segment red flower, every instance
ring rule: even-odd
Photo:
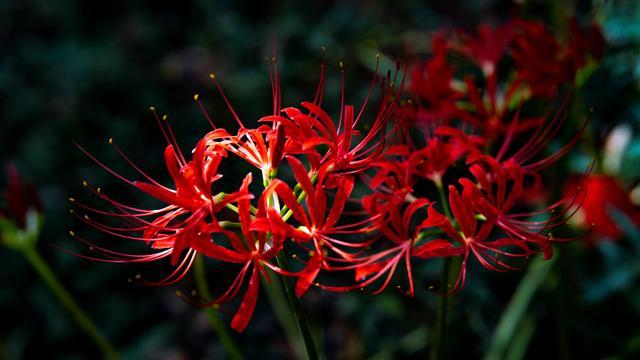
[[[402,205],[402,202],[416,200],[412,193],[416,178],[409,161],[398,159],[385,159],[374,164],[375,175],[371,178],[364,174],[360,176],[374,193],[362,197],[361,202],[364,209],[370,214],[375,214],[380,215],[377,221],[378,222],[387,220],[387,214],[395,208]],[[407,151],[400,151],[397,155],[408,159],[408,148]]]
[[[588,55],[591,55],[595,60],[599,60],[603,56],[606,45],[606,41],[600,27],[595,22],[583,27],[579,25],[575,17],[570,20],[571,34],[571,42],[569,46],[569,55],[575,72],[586,65]]]
[[[486,24],[480,25],[477,35],[462,31],[457,31],[463,41],[456,48],[479,66],[487,78],[493,77],[496,71],[498,64],[505,54],[515,35],[514,27],[512,22],[508,22],[502,26],[494,29]]]
[[[301,297],[313,282],[322,268],[328,269],[332,266],[326,261],[353,262],[359,253],[352,253],[368,246],[371,242],[351,242],[338,239],[336,236],[352,235],[365,232],[370,225],[375,219],[367,219],[342,225],[337,224],[343,215],[344,207],[350,196],[354,186],[354,178],[350,176],[341,176],[339,180],[331,209],[327,209],[327,196],[324,183],[326,179],[323,174],[318,175],[318,183],[314,185],[302,163],[294,157],[288,157],[288,162],[294,173],[296,179],[305,195],[306,211],[296,199],[296,195],[286,183],[276,179],[265,191],[259,208],[266,208],[265,200],[274,193],[283,202],[300,225],[296,228],[284,222],[278,212],[272,213],[269,217],[272,231],[280,233],[292,238],[310,257],[304,269],[299,275],[296,287],[296,294]]]
[[[421,149],[411,154],[409,162],[415,175],[428,179],[438,185],[442,185],[442,178],[446,171],[458,161],[469,149],[459,143],[450,142],[446,142],[436,136],[427,141],[427,145]]]
[[[573,75],[567,63],[566,52],[558,43],[553,36],[542,23],[530,21],[518,20],[517,25],[519,34],[514,42],[513,57],[518,76],[522,80],[529,85],[533,96],[537,96],[549,98],[555,93],[560,85],[573,80]]]
[[[208,240],[194,243],[194,250],[199,252],[208,257],[220,261],[241,264],[242,268],[226,292],[221,296],[202,305],[206,306],[214,304],[226,303],[236,297],[248,276],[249,280],[246,291],[238,309],[232,320],[231,327],[240,332],[245,329],[252,317],[257,302],[261,276],[270,281],[266,268],[270,268],[280,273],[287,273],[269,262],[281,251],[284,238],[276,231],[268,235],[272,231],[266,219],[267,214],[263,212],[264,207],[258,209],[256,216],[252,217],[250,207],[250,196],[242,196],[237,198],[238,217],[244,241],[234,232],[219,227],[214,231],[225,235],[229,240],[231,249],[212,241],[209,234]],[[249,188],[252,178],[250,173],[245,177],[239,192],[245,195],[249,194]]]
[[[416,226],[412,224],[415,215],[418,211],[428,206],[430,202],[425,198],[416,199],[406,206],[398,206],[392,209],[389,221],[381,225],[379,229],[382,235],[391,241],[392,247],[363,258],[352,265],[337,267],[333,270],[355,270],[356,283],[348,286],[335,286],[319,284],[321,288],[332,291],[347,291],[355,289],[362,289],[372,284],[386,276],[380,286],[373,294],[377,294],[383,291],[389,284],[398,266],[403,260],[406,271],[409,289],[406,294],[414,297],[414,282],[411,262],[412,258],[425,259],[461,255],[461,249],[456,249],[450,241],[442,239],[425,239],[426,235],[422,231],[434,226],[426,220]]]
[[[250,164],[261,170],[263,177],[267,178],[271,176],[273,171],[277,169],[285,153],[292,152],[285,144],[288,144],[291,148],[291,142],[285,142],[285,127],[279,122],[286,119],[277,116],[271,116],[266,119],[261,119],[261,121],[273,121],[273,127],[263,126],[257,129],[252,129],[240,128],[237,135],[233,136],[223,129],[216,129],[205,136],[207,143],[215,144],[225,149],[241,158]]]
[[[411,92],[416,95],[417,99],[425,102],[420,108],[425,113],[418,113],[411,116],[417,123],[425,125],[431,124],[442,121],[447,122],[453,119],[457,113],[456,101],[463,97],[463,93],[453,88],[454,72],[454,68],[448,61],[447,57],[449,46],[441,33],[434,36],[432,43],[432,48],[433,54],[431,58],[423,63],[416,65],[411,72]]]
[[[164,153],[165,163],[174,183],[175,189],[164,186],[149,176],[124,155],[116,145],[109,141],[128,163],[148,181],[132,181],[122,176],[103,164],[81,147],[79,147],[84,153],[113,175],[166,204],[158,209],[143,209],[127,205],[108,196],[99,188],[95,189],[84,182],[85,186],[99,198],[111,206],[112,210],[98,209],[70,198],[71,202],[79,208],[93,214],[91,216],[72,211],[75,216],[95,228],[108,234],[125,239],[144,242],[157,251],[147,254],[130,254],[107,249],[85,240],[71,232],[72,236],[85,243],[100,256],[79,255],[93,260],[109,262],[148,262],[170,257],[172,265],[177,266],[176,270],[164,279],[157,282],[143,282],[147,284],[166,285],[174,283],[183,278],[189,269],[197,253],[194,249],[194,244],[203,241],[208,241],[209,234],[218,227],[217,215],[226,205],[250,195],[237,192],[230,194],[213,194],[213,183],[222,177],[217,172],[221,159],[226,156],[225,150],[217,146],[207,146],[205,140],[199,141],[193,153],[193,159],[187,162],[182,153],[175,151],[174,142],[167,146]],[[128,226],[109,224],[113,221],[126,222]],[[180,258],[184,250],[188,250],[181,261]]]
[[[497,221],[497,217],[490,204],[476,193],[468,186],[464,186],[462,197],[454,186],[449,186],[449,203],[453,217],[459,228],[457,229],[450,219],[438,212],[432,205],[429,209],[429,215],[423,226],[428,227],[437,227],[441,229],[460,246],[451,250],[451,255],[462,254],[463,258],[458,278],[453,287],[453,292],[461,289],[464,285],[466,277],[466,266],[469,255],[473,254],[478,261],[487,269],[500,272],[510,270],[519,269],[518,265],[511,264],[508,259],[524,259],[537,252],[521,239],[510,236],[491,240],[489,237]],[[485,217],[481,221],[477,215],[481,214]]]
[[[495,155],[487,155],[480,152],[475,152],[470,155],[468,160],[469,164],[479,159],[494,159],[499,162],[504,164],[508,162],[510,167],[519,167],[527,174],[534,174],[553,164],[569,152],[580,139],[588,124],[586,120],[568,142],[548,156],[537,159],[550,143],[559,133],[566,122],[568,117],[568,111],[566,108],[570,94],[568,94],[554,114],[551,112],[555,109],[550,107],[546,115],[541,119],[538,127],[532,133],[527,135],[526,141],[522,144],[516,142],[520,121],[520,112],[516,113],[511,122],[499,148]]]
[[[350,174],[361,173],[371,167],[373,163],[381,159],[385,151],[393,145],[395,132],[387,133],[387,128],[392,118],[397,111],[398,99],[403,90],[405,78],[398,79],[398,67],[393,78],[388,76],[382,80],[380,101],[380,106],[375,113],[375,117],[367,126],[367,132],[363,136],[356,128],[362,118],[370,99],[372,90],[377,80],[377,66],[369,90],[361,108],[357,113],[353,105],[344,105],[344,74],[342,81],[342,100],[337,127],[332,118],[320,107],[320,101],[312,102],[304,102],[300,105],[309,113],[307,114],[295,108],[284,109],[286,113],[300,129],[312,125],[314,134],[303,141],[303,149],[308,150],[313,149],[317,151],[317,147],[323,145],[328,147],[327,151],[322,154],[318,164],[316,158],[308,156],[313,169],[322,172],[337,174]],[[322,95],[324,83],[322,80],[317,92]],[[335,183],[327,186],[334,187]]]
[[[604,175],[589,175],[582,186],[578,185],[575,180],[569,181],[565,188],[567,193],[575,193],[578,187],[582,187],[586,195],[583,200],[582,205],[575,218],[577,223],[584,228],[592,228],[591,240],[596,241],[602,238],[608,238],[614,240],[620,239],[624,234],[624,232],[612,211],[618,211],[625,215],[636,225],[640,227],[640,209],[634,206],[631,201],[629,193],[625,191],[618,180],[610,176]]]
[[[525,179],[525,174],[519,166],[511,161],[503,165],[498,164],[495,160],[485,159],[481,162],[473,165],[469,169],[476,179],[477,184],[463,178],[460,182],[473,199],[481,214],[486,217],[495,218],[495,225],[510,236],[521,240],[524,245],[533,251],[544,252],[546,257],[550,257],[552,253],[551,244],[555,241],[566,241],[573,240],[553,237],[552,232],[557,228],[565,224],[575,213],[580,206],[584,194],[580,193],[568,196],[555,203],[540,210],[532,212],[521,212],[514,211],[518,202],[522,200],[526,192]],[[547,215],[547,219],[541,220],[528,220],[535,215],[540,216]]]

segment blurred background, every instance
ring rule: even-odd
[[[194,282],[189,278],[172,287],[142,287],[126,281],[138,274],[155,279],[168,270],[161,265],[102,264],[66,254],[50,245],[81,250],[67,232],[88,230],[70,215],[67,197],[91,198],[82,185],[83,179],[106,189],[123,189],[122,185],[74,148],[74,140],[118,170],[128,169],[107,141],[111,136],[132,159],[160,179],[167,180],[162,159],[163,140],[148,110],[151,105],[170,118],[183,149],[189,149],[209,128],[192,97],[198,92],[218,125],[236,127],[207,76],[215,71],[233,105],[248,124],[271,111],[271,95],[264,57],[272,54],[274,36],[278,50],[285,106],[313,97],[324,46],[327,50],[329,109],[338,109],[339,60],[345,63],[347,98],[358,103],[367,87],[377,52],[409,63],[428,56],[432,32],[442,27],[474,28],[481,22],[499,24],[514,15],[544,21],[559,38],[566,34],[566,19],[572,16],[600,23],[608,45],[600,64],[581,76],[573,102],[579,116],[594,108],[585,138],[549,181],[552,188],[562,190],[565,179],[584,170],[584,164],[595,157],[601,165],[597,171],[613,178],[627,198],[640,202],[640,109],[640,2],[632,0],[590,1],[469,0],[461,1],[322,1],[312,2],[215,1],[93,2],[74,0],[0,0],[0,163],[14,162],[22,175],[35,183],[45,208],[44,226],[37,248],[69,291],[124,358],[175,359],[224,358],[224,352],[203,311],[190,306],[175,295],[175,290],[190,291]],[[612,218],[620,232],[604,238],[567,244],[558,249],[558,257],[523,308],[505,357],[552,358],[628,358],[640,356],[640,232],[627,217],[614,210]],[[424,290],[411,300],[391,290],[375,297],[360,293],[332,294],[312,289],[302,301],[323,351],[330,359],[381,359],[426,357],[437,296]],[[94,358],[100,351],[77,326],[18,251],[0,247],[0,358],[31,358],[45,354],[52,358]],[[493,344],[496,327],[526,271],[501,274],[486,271],[472,267],[466,287],[454,300],[449,355],[481,357]],[[232,335],[247,358],[295,358],[295,354],[264,295],[246,332]],[[213,286],[221,274],[213,270],[208,277]],[[225,325],[232,316],[221,313]]]

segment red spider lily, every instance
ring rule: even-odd
[[[270,268],[278,273],[289,274],[269,262],[281,251],[284,239],[278,231],[271,232],[270,224],[266,219],[265,207],[259,208],[257,214],[252,218],[250,207],[250,196],[239,196],[237,200],[238,215],[243,239],[231,231],[219,227],[216,231],[225,235],[229,240],[231,248],[225,247],[210,240],[194,243],[194,250],[210,258],[225,262],[241,264],[242,268],[228,289],[222,296],[200,305],[206,306],[228,302],[235,298],[241,289],[247,277],[249,277],[247,288],[239,307],[232,320],[231,327],[240,333],[245,329],[252,317],[257,301],[261,276],[270,281],[266,268]],[[250,172],[245,178],[240,189],[240,194],[249,194],[248,188],[252,178]]]
[[[356,127],[362,118],[370,98],[371,92],[376,82],[377,66],[369,91],[358,114],[352,105],[344,105],[344,74],[342,70],[342,102],[339,120],[336,127],[332,118],[315,102],[304,102],[300,105],[309,112],[306,114],[295,108],[284,109],[288,116],[300,127],[305,123],[312,125],[315,135],[305,140],[303,144],[304,149],[316,148],[322,144],[329,148],[322,156],[319,164],[312,163],[313,167],[319,166],[321,172],[345,174],[353,174],[362,172],[369,168],[375,162],[381,158],[384,153],[393,143],[394,132],[387,133],[387,128],[392,117],[397,112],[398,100],[404,86],[405,77],[397,78],[399,67],[393,78],[389,76],[382,80],[380,105],[366,135],[362,136]],[[319,86],[319,94],[324,90]],[[394,86],[399,80],[399,87]]]
[[[33,183],[24,182],[13,163],[6,164],[7,186],[2,194],[5,200],[6,208],[0,208],[0,220],[5,220],[11,222],[20,229],[26,229],[27,225],[27,218],[29,211],[34,211],[39,214],[43,212],[43,206]]]
[[[98,209],[69,198],[77,207],[93,214],[81,216],[77,211],[72,211],[78,218],[95,228],[108,234],[129,240],[146,242],[152,249],[160,250],[149,254],[130,254],[106,249],[83,239],[71,231],[71,235],[85,243],[102,257],[80,255],[86,258],[108,262],[151,262],[170,256],[172,265],[177,266],[176,270],[163,280],[156,282],[144,282],[148,284],[165,285],[176,283],[186,275],[197,253],[193,248],[194,243],[205,241],[211,232],[219,227],[216,216],[226,205],[250,195],[237,192],[227,195],[222,193],[214,195],[212,191],[212,184],[222,177],[216,172],[222,159],[226,154],[225,150],[217,146],[207,146],[205,140],[199,141],[193,152],[193,159],[187,162],[181,151],[175,151],[174,141],[167,137],[169,144],[166,148],[164,154],[165,163],[174,183],[175,190],[162,185],[144,172],[123,154],[113,141],[109,141],[123,158],[148,181],[131,181],[103,164],[81,147],[82,151],[106,170],[118,178],[166,204],[159,209],[143,209],[127,205],[108,196],[99,188],[95,190],[85,182],[85,186],[94,194],[114,209],[110,210]],[[126,222],[128,226],[115,226],[105,223],[103,219],[115,219]],[[186,248],[186,254],[181,261],[180,257]],[[161,127],[162,131],[166,135],[165,129]]]
[[[462,115],[464,120],[479,128],[483,129],[483,134],[491,136],[496,130],[500,130],[500,121],[505,111],[504,105],[509,104],[518,84],[512,84],[502,95],[499,91],[497,67],[507,51],[515,35],[513,23],[508,22],[502,26],[493,30],[489,25],[484,24],[479,27],[477,36],[458,30],[463,42],[454,48],[464,54],[479,66],[486,81],[484,94],[486,98],[488,105],[482,99],[479,91],[469,76],[465,78],[467,93],[471,102],[476,107],[477,116]]]
[[[487,269],[501,272],[520,268],[507,262],[503,258],[525,259],[539,251],[531,247],[528,243],[517,237],[509,236],[492,240],[488,238],[497,222],[497,217],[492,205],[468,186],[464,186],[462,196],[454,186],[449,186],[449,203],[452,215],[458,227],[457,229],[452,221],[437,211],[433,206],[429,207],[429,216],[422,226],[429,227],[438,227],[443,231],[461,247],[456,249],[463,257],[459,274],[452,291],[460,290],[464,285],[466,277],[466,266],[470,252]],[[478,214],[485,215],[479,224]]]
[[[574,71],[576,71],[586,65],[588,55],[592,55],[593,59],[598,60],[603,56],[606,45],[606,41],[600,27],[596,24],[592,23],[582,28],[575,18],[572,18],[570,22],[571,34],[571,41],[569,47],[569,57],[571,58]]]
[[[631,201],[629,193],[625,191],[618,180],[613,177],[605,175],[591,175],[587,177],[582,186],[577,186],[575,179],[570,180],[565,187],[567,193],[575,193],[577,188],[581,187],[586,194],[581,207],[575,217],[576,222],[580,227],[587,228],[592,227],[593,232],[589,238],[592,241],[598,240],[597,236],[614,240],[620,239],[624,234],[623,230],[612,214],[613,209],[617,210],[629,218],[631,222],[640,227],[640,209],[634,206]]]
[[[454,48],[463,53],[480,67],[487,78],[493,78],[495,74],[498,64],[503,57],[515,35],[514,27],[512,22],[508,22],[502,26],[494,29],[487,24],[483,24],[479,27],[477,35],[462,31],[458,31],[462,41],[459,45]]]
[[[211,144],[215,144],[233,153],[243,159],[250,164],[261,170],[263,177],[268,178],[278,167],[285,153],[291,152],[291,150],[285,150],[285,128],[281,125],[277,125],[277,121],[274,121],[274,129],[264,126],[257,129],[249,129],[241,128],[235,136],[230,135],[225,129],[217,129],[206,135],[205,139]]]
[[[430,203],[428,199],[420,198],[413,201],[405,207],[397,206],[391,212],[389,224],[383,224],[379,229],[384,236],[392,242],[392,247],[364,258],[352,265],[337,267],[333,270],[355,270],[355,276],[357,283],[347,286],[335,286],[320,284],[316,285],[326,290],[342,292],[357,289],[362,289],[374,283],[386,275],[381,285],[373,294],[377,294],[383,291],[389,284],[399,264],[404,261],[409,289],[406,294],[413,297],[415,291],[411,261],[412,257],[422,259],[455,256],[462,254],[461,249],[456,249],[450,241],[442,239],[433,239],[425,240],[423,230],[433,227],[426,220],[418,225],[411,225],[418,210],[425,209]]]
[[[412,92],[416,97],[418,101],[423,100],[427,103],[419,109],[424,109],[424,112],[419,112],[412,116],[418,124],[430,124],[442,121],[446,123],[454,118],[457,112],[456,101],[463,97],[462,93],[454,88],[453,84],[454,76],[454,68],[448,61],[447,56],[449,47],[442,34],[438,34],[433,38],[432,45],[433,56],[427,61],[421,64],[415,66],[411,73],[411,84],[410,88]]]
[[[387,219],[386,214],[406,201],[412,201],[416,199],[412,194],[416,178],[409,161],[393,159],[376,162],[373,166],[376,174],[372,177],[368,177],[365,173],[360,176],[374,193],[362,197],[362,207],[370,214],[376,214],[380,215],[378,221],[383,221]],[[394,153],[407,159],[408,150]]]
[[[525,183],[525,174],[518,165],[510,161],[503,166],[489,159],[485,159],[482,164],[478,163],[471,166],[470,170],[477,182],[476,184],[464,178],[459,181],[474,200],[474,206],[483,210],[478,212],[486,217],[495,218],[495,225],[510,236],[519,239],[530,247],[544,252],[547,257],[551,256],[551,242],[560,240],[567,241],[572,239],[555,238],[551,234],[553,230],[567,223],[570,218],[574,216],[584,198],[585,192],[566,197],[555,203],[540,210],[532,212],[514,212],[516,205],[523,197],[526,190]],[[547,220],[527,220],[534,216],[541,216],[549,213]]]
[[[513,56],[518,77],[528,85],[533,96],[550,97],[556,92],[558,86],[573,79],[573,75],[567,63],[566,53],[547,29],[544,24],[538,22],[518,20],[517,24],[519,35],[514,41]]]
[[[414,201],[413,188],[417,178],[426,178],[440,186],[442,182],[442,178],[446,171],[467,154],[471,152],[478,152],[486,144],[482,138],[467,134],[457,129],[442,126],[435,129],[431,138],[426,139],[426,146],[422,147],[414,144],[410,146],[397,146],[386,155],[395,157],[375,163],[376,174],[371,178],[363,176],[369,187],[374,190],[373,194],[363,197],[363,207],[371,213],[378,213],[387,212],[405,201]]]
[[[487,25],[481,25],[477,36],[465,31],[457,31],[460,41],[434,47],[438,51],[432,60],[416,66],[412,73],[412,90],[416,97],[426,99],[428,104],[405,110],[407,117],[418,123],[434,123],[432,117],[446,122],[458,118],[478,129],[490,140],[508,131],[511,127],[510,117],[513,104],[534,97],[551,98],[561,85],[573,81],[577,70],[586,64],[587,55],[591,53],[596,60],[602,54],[603,44],[602,35],[596,24],[588,27],[585,34],[580,33],[578,23],[572,22],[572,42],[567,46],[560,45],[542,23],[517,19],[493,30]],[[452,50],[460,52],[483,69],[482,89],[472,76],[463,77],[466,89],[452,90],[453,77],[451,64],[447,62],[446,53]],[[499,85],[497,67],[501,60],[510,56],[515,62],[516,76],[512,81]],[[513,130],[518,133],[539,127],[544,123],[543,117],[534,116],[521,119]],[[421,77],[432,73],[427,81],[420,81]],[[429,102],[438,102],[435,107]],[[435,39],[442,39],[441,34]]]
[[[547,114],[543,117],[542,121],[533,133],[529,135],[527,141],[522,144],[518,144],[517,149],[512,149],[513,145],[517,143],[518,131],[517,131],[520,121],[520,112],[516,113],[512,120],[499,148],[494,158],[499,162],[504,162],[510,159],[510,166],[518,166],[528,174],[533,174],[553,164],[569,152],[580,139],[588,124],[588,121],[584,121],[573,137],[560,148],[549,155],[540,159],[533,160],[538,156],[546,149],[548,144],[557,136],[565,124],[568,116],[568,111],[566,107],[569,97],[567,94],[555,114],[551,115],[552,108],[549,109]],[[479,151],[469,157],[469,162],[473,162],[479,158],[491,158],[491,156],[482,155]]]
[[[318,183],[314,185],[302,163],[294,157],[289,156],[287,160],[294,173],[296,179],[305,195],[306,211],[298,201],[295,194],[287,184],[277,179],[265,190],[263,198],[276,194],[291,212],[292,216],[297,220],[300,226],[296,228],[284,222],[278,213],[273,214],[269,217],[272,231],[282,233],[293,238],[311,257],[299,276],[296,286],[296,294],[302,297],[322,268],[329,268],[327,261],[352,262],[356,259],[362,249],[370,245],[371,241],[358,243],[341,240],[335,237],[341,235],[352,235],[366,232],[375,218],[367,219],[342,225],[337,225],[343,214],[345,205],[351,194],[354,184],[354,177],[341,175],[336,191],[331,208],[327,209],[327,196],[324,183],[326,178],[322,173],[318,177]],[[260,205],[261,209],[266,206],[263,200]]]
[[[457,143],[452,143],[446,142],[438,137],[433,137],[427,141],[427,145],[421,149],[411,154],[409,161],[412,171],[417,175],[430,180],[439,186],[442,184],[442,178],[446,171],[460,159],[469,149]]]
[[[232,115],[240,127],[236,135],[232,135],[225,129],[216,129],[208,113],[200,101],[198,94],[194,97],[203,113],[215,129],[204,137],[209,144],[215,144],[222,147],[238,156],[262,171],[263,178],[269,178],[278,167],[285,154],[301,146],[285,140],[285,129],[282,123],[289,121],[280,115],[281,111],[281,95],[280,82],[277,64],[277,58],[274,52],[274,58],[267,64],[272,90],[273,114],[258,120],[262,123],[271,122],[271,127],[264,125],[256,129],[247,129],[223,91],[215,75],[210,73],[210,76]]]
[[[488,140],[492,140],[511,129],[510,120],[511,112],[508,107],[515,101],[519,101],[516,97],[520,85],[520,81],[515,81],[509,84],[507,88],[503,90],[497,88],[492,91],[485,91],[479,88],[475,83],[473,77],[467,76],[465,79],[467,99],[470,106],[467,111],[459,111],[458,116],[464,121],[480,131]],[[538,117],[531,117],[521,120],[512,130],[519,133],[541,126],[544,118]]]
[[[589,54],[597,55],[599,48],[582,38],[574,47],[560,47],[552,37],[531,45],[533,34],[547,31],[533,23],[513,20],[497,30],[482,26],[477,36],[459,32],[460,43],[446,42],[441,34],[433,41],[434,58],[412,70],[411,88],[417,102],[409,106],[399,106],[405,79],[397,65],[395,74],[378,79],[377,68],[361,107],[345,104],[344,70],[341,65],[341,98],[338,116],[332,117],[323,106],[325,60],[313,100],[302,102],[299,106],[282,108],[276,56],[267,63],[272,89],[273,112],[259,119],[256,128],[246,127],[232,106],[214,75],[210,76],[240,129],[234,132],[216,127],[196,94],[195,99],[213,129],[198,142],[189,160],[180,151],[171,128],[160,127],[168,145],[163,156],[174,186],[164,186],[153,179],[115,148],[133,168],[143,176],[144,181],[131,181],[82,151],[115,176],[166,205],[157,209],[142,209],[126,205],[105,195],[100,189],[88,188],[114,209],[102,210],[78,203],[79,208],[91,212],[91,216],[75,215],[98,230],[126,239],[145,242],[153,251],[145,254],[129,254],[97,247],[81,238],[102,256],[87,258],[113,262],[148,262],[170,257],[175,272],[155,284],[164,285],[183,279],[197,253],[223,263],[235,264],[240,268],[224,293],[199,305],[208,306],[240,301],[230,326],[243,332],[252,317],[258,299],[260,278],[270,281],[268,270],[296,278],[295,294],[301,297],[312,284],[328,291],[345,291],[375,287],[376,294],[387,288],[397,271],[406,272],[409,296],[415,296],[413,264],[433,258],[462,257],[462,266],[451,292],[460,290],[465,285],[468,257],[473,256],[487,269],[497,271],[516,270],[532,255],[542,252],[551,256],[551,244],[556,240],[551,233],[573,216],[586,197],[582,191],[535,211],[520,210],[528,190],[543,183],[540,171],[557,161],[576,144],[586,125],[562,147],[549,155],[543,152],[567,122],[567,99],[543,116],[521,117],[522,102],[544,92],[535,86],[548,88],[572,80],[575,74],[555,74],[557,64],[545,64],[545,69],[531,69],[541,58],[525,59],[527,53],[540,48],[554,50],[552,62],[581,66]],[[251,172],[232,195],[216,191],[219,166],[228,153],[260,170],[264,188],[252,207]],[[456,82],[451,50],[467,57],[483,70],[483,79],[465,77],[463,82]],[[421,191],[435,187],[449,191],[444,216]],[[353,281],[342,286],[325,284],[324,275],[344,271],[356,273]],[[294,270],[274,266],[274,257],[283,256],[285,245],[301,264]],[[510,80],[500,84],[498,67],[510,55],[519,66],[505,78]],[[368,109],[376,83],[381,87],[379,107]],[[288,169],[293,175],[295,187],[284,182]],[[445,173],[447,180],[458,176],[454,186],[444,187]],[[232,222],[222,213],[225,207],[234,213]],[[127,225],[113,226],[107,219],[123,220]],[[368,188],[363,196],[356,182],[362,181]],[[419,137],[410,131],[413,125],[420,127]],[[426,114],[431,117],[423,124],[418,117]]]

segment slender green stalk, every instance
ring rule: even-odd
[[[450,304],[450,297],[445,294],[442,294],[439,299],[438,308],[436,318],[436,322],[432,336],[432,344],[430,350],[430,360],[436,360],[443,359],[446,346],[446,336],[448,325],[448,315]],[[442,282],[444,291],[447,291],[450,278],[451,266],[452,260],[448,257],[444,259]]]
[[[487,360],[499,359],[503,358],[507,348],[512,341],[512,337],[525,314],[531,300],[551,269],[556,258],[545,260],[539,256],[532,261],[527,272],[521,281],[514,295],[504,311],[495,331],[492,342],[484,358]]]
[[[436,187],[437,187],[440,199],[440,205],[441,205],[446,216],[453,222],[453,217],[450,210],[448,200],[445,191],[444,187],[441,181],[437,181],[436,183]]]
[[[240,350],[228,332],[226,327],[222,322],[216,310],[210,307],[204,309],[211,326],[216,333],[220,342],[231,359],[242,359],[244,358]],[[210,299],[211,296],[206,277],[205,266],[202,256],[199,254],[196,258],[194,264],[194,274],[197,291],[203,298]]]
[[[263,279],[262,284],[270,303],[274,313],[277,319],[284,331],[288,342],[292,349],[296,358],[301,359],[305,357],[306,349],[305,351],[303,340],[296,321],[293,314],[290,309],[290,305],[281,281],[281,277],[273,271],[268,270],[271,278],[271,283]]]
[[[504,357],[505,360],[521,360],[526,358],[527,349],[534,334],[537,324],[537,318],[530,314],[523,319],[514,336],[510,346]]]
[[[430,352],[430,360],[436,360],[443,359],[445,354],[448,328],[448,322],[450,306],[450,296],[443,294],[439,300],[435,326],[432,335],[432,340]],[[443,267],[442,284],[443,292],[448,292],[449,286],[452,277],[453,261],[448,257],[444,259]],[[438,181],[436,183],[441,202],[441,205],[446,216],[453,222],[451,213],[442,182]]]
[[[298,298],[295,293],[295,287],[291,279],[281,276],[284,285],[285,291],[289,304],[290,309],[293,314],[304,343],[308,360],[315,360],[319,359],[318,351],[314,341],[313,336],[307,321],[306,316]],[[290,268],[283,249],[276,257],[277,264],[280,268],[286,270]],[[286,222],[293,213],[292,210],[287,210],[285,206],[283,213],[286,212],[282,220]],[[263,174],[263,183],[265,188],[269,186],[271,179]],[[301,203],[307,195],[303,190],[297,197],[297,201]],[[275,193],[271,198],[267,199],[267,203],[270,207],[275,201]],[[317,179],[317,174],[310,179],[314,184]]]
[[[24,255],[34,269],[40,276],[43,281],[57,298],[64,307],[70,312],[77,323],[91,338],[101,350],[105,358],[112,359],[118,358],[116,350],[102,334],[96,326],[75,301],[58,280],[48,265],[35,249],[30,247],[23,250]]]
[[[283,277],[283,281],[285,286],[285,292],[289,301],[290,308],[293,313],[298,325],[299,330],[302,336],[305,346],[306,353],[309,360],[315,360],[319,359],[318,352],[309,326],[306,317],[299,300],[295,294],[295,289],[291,279]],[[288,269],[288,262],[285,255],[282,252],[276,257],[278,266],[284,269]]]

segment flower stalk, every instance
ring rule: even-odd
[[[104,357],[108,359],[117,359],[118,355],[115,349],[88,316],[80,307],[74,299],[62,285],[46,262],[40,255],[34,247],[26,247],[23,251],[24,256],[46,285],[59,301],[71,314],[73,318],[80,327],[94,342],[100,349]]]
[[[240,350],[226,329],[226,327],[222,322],[216,310],[210,306],[204,309],[211,326],[216,333],[221,344],[231,359],[242,359],[244,358]],[[212,297],[207,283],[204,260],[201,255],[198,255],[195,260],[194,265],[194,274],[197,291],[202,297],[208,299]]]
[[[452,276],[452,257],[446,257],[443,262],[442,285],[443,293],[439,299],[435,325],[432,335],[432,343],[430,351],[430,360],[439,360],[444,358],[446,346],[449,313],[450,307],[450,296],[447,295]],[[436,184],[441,201],[441,205],[447,218],[452,219],[451,213],[442,182],[438,181]]]
[[[307,358],[310,360],[315,360],[319,359],[317,348],[304,311],[298,298],[295,294],[295,287],[291,280],[285,277],[281,277],[284,283],[285,292],[289,302],[290,307],[296,321],[304,342]],[[278,266],[283,269],[289,269],[288,262],[285,255],[281,252],[276,258]]]

